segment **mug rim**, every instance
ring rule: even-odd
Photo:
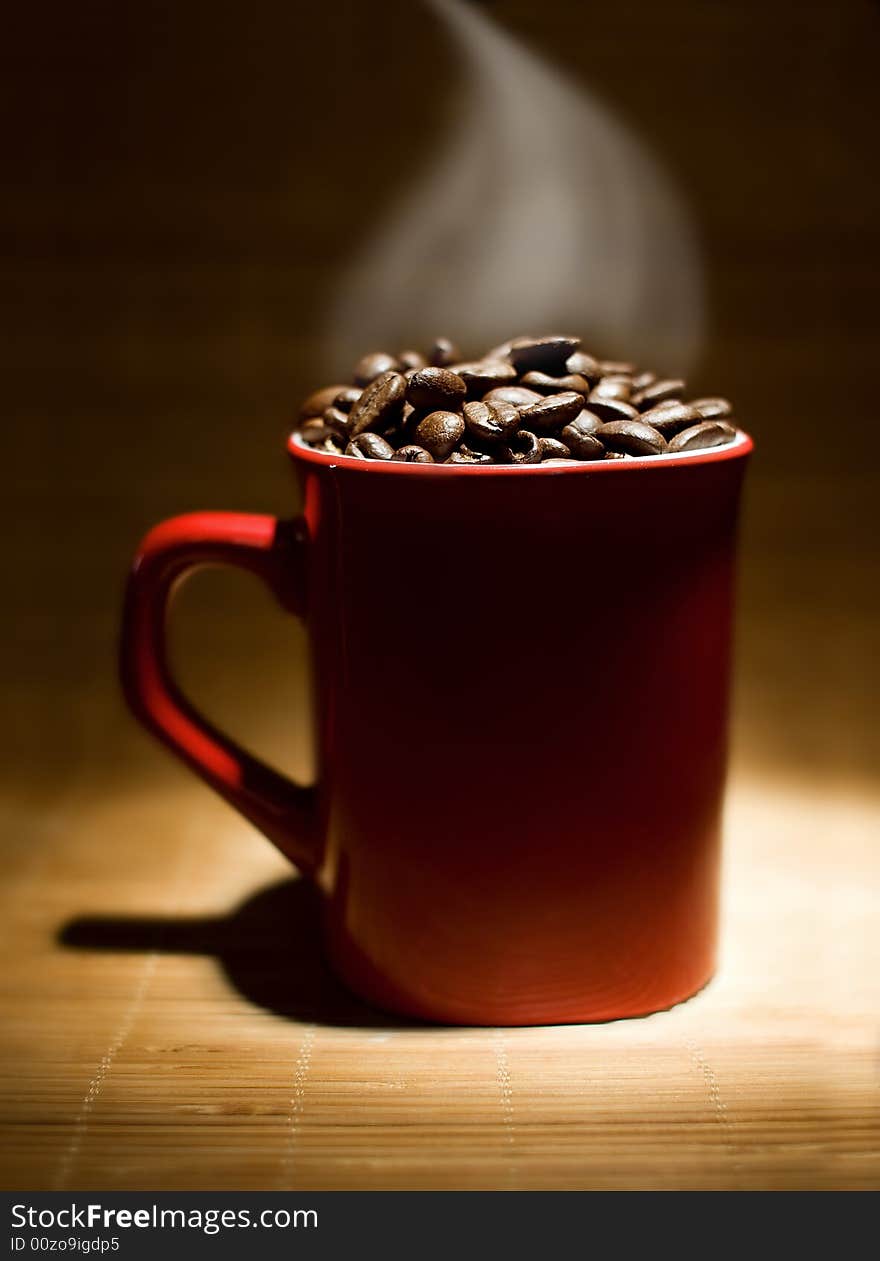
[[[287,439],[287,451],[292,459],[302,463],[372,474],[450,478],[455,476],[476,477],[503,477],[533,475],[579,476],[585,474],[619,474],[651,469],[657,470],[708,465],[746,457],[752,453],[755,443],[746,431],[738,428],[736,436],[732,441],[721,446],[647,457],[634,457],[625,460],[581,461],[570,464],[529,464],[515,465],[493,464],[420,464],[389,460],[370,460],[321,452],[307,446],[294,430]]]

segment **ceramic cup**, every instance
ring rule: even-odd
[[[290,455],[304,489],[304,515],[286,523],[267,516],[202,511],[156,525],[140,546],[129,582],[122,640],[122,678],[128,702],[139,720],[279,847],[321,891],[328,958],[348,987],[382,1008],[434,1021],[485,1026],[607,1020],[666,1008],[702,988],[714,970],[718,916],[719,828],[725,774],[736,527],[741,484],[752,442],[742,433],[732,445],[681,455],[558,466],[430,466],[332,457],[290,442]],[[168,671],[164,635],[166,608],[176,582],[198,566],[235,565],[260,575],[287,611],[306,622],[312,663],[317,784],[295,785],[237,746],[189,705]]]

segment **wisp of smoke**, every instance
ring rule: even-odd
[[[584,335],[585,347],[605,356],[633,357],[668,372],[686,370],[699,349],[703,318],[701,266],[687,205],[654,159],[606,108],[498,26],[484,12],[463,0],[424,0],[448,27],[465,65],[462,110],[446,146],[353,261],[329,306],[326,342],[337,368],[368,349],[421,345],[439,333],[451,336],[471,355],[517,332],[570,331]]]

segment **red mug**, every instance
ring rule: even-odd
[[[752,441],[742,433],[729,446],[680,455],[561,466],[436,466],[347,459],[314,452],[292,438],[289,451],[304,488],[304,516],[290,523],[259,515],[206,512],[174,518],[150,530],[137,553],[127,592],[121,654],[123,688],[135,716],[283,851],[321,891],[326,952],[350,989],[382,1008],[433,1021],[478,1025],[524,1025],[609,1020],[664,1009],[701,989],[713,972],[717,938],[720,817],[725,774],[736,528],[740,488]],[[178,579],[201,565],[239,566],[262,576],[285,608],[306,621],[314,680],[317,784],[297,786],[244,751],[190,706],[169,673],[164,640],[166,605]]]

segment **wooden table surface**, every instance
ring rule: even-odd
[[[319,959],[312,902],[283,859],[198,785],[108,789],[96,776],[85,775],[40,823],[22,817],[21,851],[7,873],[3,894],[4,956],[2,1042],[2,1186],[20,1188],[125,1189],[307,1189],[864,1188],[880,1186],[877,998],[878,890],[865,880],[879,818],[876,802],[846,793],[838,799],[741,775],[735,780],[730,802],[724,958],[719,975],[702,994],[673,1010],[635,1021],[502,1031],[409,1026],[363,1007],[333,982]]]

